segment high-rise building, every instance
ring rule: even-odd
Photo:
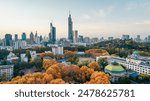
[[[14,40],[17,41],[18,41],[18,34],[15,34],[15,36]]]
[[[130,38],[130,36],[128,35],[122,35],[122,40],[129,40]]]
[[[56,44],[56,26],[55,28],[51,22],[50,25],[50,29],[49,38],[49,42],[52,44]]]
[[[30,44],[34,44],[34,35],[32,31],[30,34]]]
[[[74,39],[73,32],[73,24],[70,12],[69,11],[68,24],[68,40],[73,43],[73,37]]]
[[[108,37],[108,40],[113,40],[115,38],[113,37]]]
[[[43,39],[42,35],[41,34],[40,37],[40,43]]]
[[[22,40],[25,41],[26,41],[26,33],[23,32],[22,35]]]
[[[36,31],[34,39],[34,41],[37,45],[38,41],[37,43],[38,39],[38,36],[37,31]]]
[[[137,37],[135,39],[136,42],[141,42],[142,41],[140,35],[137,35]]]
[[[6,34],[5,37],[5,46],[12,46],[12,35],[10,34]]]
[[[74,43],[77,43],[78,41],[78,31],[76,29],[74,32]]]
[[[82,43],[83,43],[84,39],[82,35],[79,35],[78,41]]]

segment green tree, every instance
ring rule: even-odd
[[[126,77],[120,77],[118,81],[119,84],[130,84],[131,83],[129,77],[125,76]]]
[[[103,70],[105,67],[106,65],[107,67],[108,63],[107,59],[103,58],[99,58],[101,59],[98,59],[98,63],[102,68]]]

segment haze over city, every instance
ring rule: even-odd
[[[149,27],[150,29],[150,9],[149,4],[150,6],[150,1],[148,0],[121,0],[121,2],[118,0],[73,0],[37,0],[1,0],[0,3],[0,10],[1,14],[0,19],[0,38],[3,38],[6,33],[15,34],[19,34],[17,35],[21,36],[22,32],[26,32],[29,37],[31,31],[35,33],[36,29],[37,30],[39,34],[48,36],[48,34],[50,30],[50,22],[53,22],[53,24],[56,28],[57,32],[57,37],[67,37],[68,25],[67,20],[69,13],[69,9],[71,12],[73,23],[73,30],[78,30],[80,35],[88,36],[92,36],[92,37],[96,36],[100,37],[101,36],[107,37],[108,36],[120,37],[123,34],[128,34],[132,36],[136,36],[138,34],[143,36],[140,37],[144,37],[147,36],[150,32]]]

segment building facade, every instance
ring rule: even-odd
[[[50,29],[49,38],[49,42],[52,44],[56,44],[56,26],[55,28],[51,22],[50,25]]]
[[[97,57],[96,61],[97,59],[97,62],[99,58],[106,58],[108,61],[110,63],[114,61],[126,67],[127,69],[132,70],[140,74],[146,74],[150,75],[150,57],[146,57],[140,56],[138,52],[136,50],[134,53],[126,58],[123,58],[111,56],[103,56]]]
[[[70,12],[69,11],[68,24],[68,39],[72,44],[73,42],[74,37],[73,32],[73,24]]]
[[[6,80],[11,80],[13,77],[14,65],[1,65],[0,68],[0,77],[3,77],[3,75]]]
[[[26,33],[24,31],[22,34],[22,40],[25,41],[26,41]]]
[[[5,37],[5,46],[12,46],[13,42],[12,41],[12,35],[10,34],[6,34]]]
[[[63,55],[63,47],[61,46],[56,46],[52,47],[52,51],[56,56],[56,54]]]

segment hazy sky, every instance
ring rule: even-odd
[[[22,32],[27,32],[28,36],[31,31],[35,32],[37,30],[39,34],[48,35],[49,31],[49,24],[52,20],[54,25],[57,29],[57,37],[67,37],[67,22],[69,10],[71,11],[74,27],[74,29],[77,29],[81,35],[94,37],[97,36],[99,37],[104,36],[114,36],[119,37],[123,34],[129,34],[133,36],[137,36],[135,35],[138,34],[145,36],[150,35],[150,0],[0,0],[0,38],[3,38],[6,33],[15,34],[17,33],[20,36]]]

